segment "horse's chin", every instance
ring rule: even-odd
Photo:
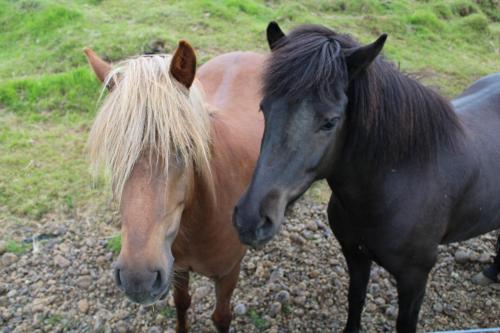
[[[154,305],[156,302],[164,300],[168,295],[169,290],[169,286],[167,286],[158,296],[154,297],[149,296],[149,297],[144,298],[140,297],[136,297],[126,294],[126,296],[131,302],[142,305],[148,307]]]
[[[272,235],[267,237],[259,240],[258,243],[255,243],[251,245],[252,249],[256,250],[258,251],[263,249],[275,236],[275,234]]]
[[[165,292],[157,299],[160,300],[165,300],[168,294],[169,288],[167,288],[166,292]]]

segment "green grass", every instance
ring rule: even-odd
[[[251,323],[260,331],[264,331],[269,325],[269,323],[256,312],[257,311],[253,309],[249,311],[249,318]]]
[[[176,314],[176,312],[175,308],[168,306],[166,306],[159,310],[159,312],[164,318],[169,319],[174,318]]]
[[[498,70],[500,53],[500,26],[498,2],[491,0],[431,0],[421,1],[399,0],[310,0],[295,2],[244,0],[141,1],[57,0],[0,0],[0,146],[0,224],[19,223],[26,219],[37,221],[55,211],[71,214],[109,202],[110,194],[102,178],[94,182],[89,175],[85,151],[86,137],[95,114],[100,86],[88,67],[82,49],[88,45],[110,62],[149,51],[155,42],[162,41],[170,53],[180,39],[187,39],[196,49],[201,64],[216,55],[233,50],[249,50],[267,52],[264,30],[270,20],[276,20],[286,30],[302,23],[318,23],[351,34],[363,42],[373,41],[380,33],[387,32],[389,36],[384,52],[405,71],[421,73],[424,82],[439,88],[447,96],[452,97],[477,78]],[[321,199],[324,186],[319,185],[312,191]]]
[[[61,315],[55,314],[49,314],[44,320],[44,321],[46,324],[54,326],[61,322],[63,318],[62,317]]]
[[[31,244],[29,244],[13,241],[15,240],[8,240],[6,244],[6,249],[5,247],[6,252],[10,252],[16,254],[21,254],[25,253],[31,249]]]
[[[119,234],[117,234],[108,239],[106,246],[107,248],[115,254],[117,254],[120,252],[121,248],[121,235]]]

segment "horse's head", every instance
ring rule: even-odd
[[[373,45],[345,47],[347,38],[325,28],[317,26],[303,26],[293,31],[286,37],[277,24],[273,22],[267,28],[267,38],[272,51],[264,77],[263,99],[260,106],[265,118],[265,129],[259,157],[252,181],[246,193],[240,200],[235,209],[234,222],[243,243],[255,246],[265,243],[275,235],[284,218],[285,211],[289,204],[303,194],[315,180],[325,178],[340,154],[344,142],[346,122],[347,94],[350,81],[366,69],[382,49],[386,36],[381,36]]]
[[[174,258],[172,254],[172,246],[180,227],[181,219],[187,201],[190,177],[186,168],[175,161],[169,161],[169,167],[166,175],[163,168],[151,163],[147,157],[141,157],[135,164],[122,192],[120,209],[122,224],[122,246],[119,258],[115,266],[115,279],[118,287],[124,291],[129,298],[136,302],[143,303],[149,303],[167,292],[173,270]]]
[[[185,42],[181,42],[173,57],[164,55],[143,56],[125,61],[114,70],[90,50],[86,50],[87,57],[96,74],[110,89],[110,93],[104,102],[91,131],[89,140],[90,154],[94,164],[103,163],[110,169],[114,192],[120,203],[122,234],[122,247],[115,269],[116,284],[131,300],[144,304],[154,302],[168,291],[173,272],[174,258],[172,254],[173,243],[180,230],[182,217],[189,203],[191,186],[195,172],[209,173],[208,118],[201,105],[201,98],[192,86],[195,74],[196,59],[193,49]]]

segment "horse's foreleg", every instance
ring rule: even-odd
[[[496,255],[494,259],[494,262],[488,266],[484,269],[483,274],[490,280],[497,283],[500,282],[498,277],[500,273],[500,233],[497,240],[496,249]]]
[[[408,267],[396,276],[399,306],[399,311],[397,321],[397,333],[415,333],[417,325],[419,312],[425,293],[426,284],[429,272],[430,271],[415,267]]]
[[[219,333],[225,333],[229,331],[230,325],[232,319],[231,306],[231,298],[239,277],[240,269],[240,263],[238,263],[228,275],[215,280],[216,304],[215,309],[212,315],[212,319]]]
[[[349,249],[342,249],[347,262],[350,280],[349,282],[348,301],[348,319],[344,333],[356,333],[360,331],[361,323],[361,315],[366,296],[367,286],[369,279],[372,260],[365,254],[357,248]]]
[[[177,314],[177,318],[176,333],[183,333],[188,332],[187,311],[191,303],[191,297],[189,294],[189,272],[176,272],[174,276],[174,300]]]

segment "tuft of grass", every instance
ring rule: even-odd
[[[23,254],[29,251],[30,250],[32,245],[30,244],[23,243],[17,242],[13,240],[9,240],[6,244],[6,252],[10,252],[16,254]]]
[[[117,234],[108,239],[106,246],[107,248],[115,254],[117,254],[120,252],[121,248],[121,234]]]
[[[462,29],[465,31],[473,31],[479,33],[487,33],[489,30],[489,22],[485,15],[481,14],[473,14],[469,16],[462,19],[461,22]]]
[[[496,22],[500,22],[500,2],[497,0],[476,0],[475,2],[482,12],[488,16],[492,21]]]
[[[479,9],[475,3],[471,1],[465,0],[456,0],[451,2],[450,6],[453,13],[454,14],[458,16],[465,17],[474,13],[477,13]]]
[[[49,314],[44,320],[44,321],[46,324],[54,326],[60,323],[62,320],[63,319],[61,315],[55,314]]]
[[[249,312],[249,317],[251,322],[254,326],[254,327],[260,331],[264,331],[268,326],[269,324],[266,320],[259,315],[255,309],[251,309]]]
[[[453,17],[453,13],[450,7],[445,3],[439,2],[434,5],[433,8],[434,13],[440,18],[445,19],[449,19]]]
[[[165,318],[170,319],[174,318],[176,314],[176,310],[173,308],[169,306],[166,306],[159,310],[159,313]]]
[[[419,30],[424,30],[428,31],[437,32],[443,29],[443,24],[438,18],[432,11],[418,11],[408,17],[408,22]]]

